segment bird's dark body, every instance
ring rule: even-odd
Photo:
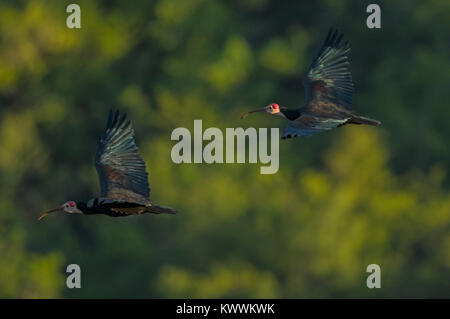
[[[280,110],[281,113],[289,120],[294,120],[300,116],[302,112],[302,110],[300,109],[298,110],[290,109],[283,107]]]
[[[280,111],[286,119],[290,120],[291,124],[286,127],[282,135],[282,139],[287,139],[299,136],[310,136],[315,133],[319,132],[323,130],[327,130],[343,126],[348,124],[380,126],[380,122],[376,120],[369,118],[356,115],[347,107],[334,103],[326,101],[317,101],[312,100],[308,105],[298,109],[293,109],[281,108]],[[321,125],[321,121],[332,123],[329,126]],[[291,131],[292,127],[296,130]]]
[[[101,202],[98,198],[94,198],[96,199],[91,200],[90,206],[86,203],[81,202],[77,203],[77,206],[85,215],[103,214],[113,217],[117,217],[142,214],[146,211],[146,206],[137,203],[129,202],[123,202],[111,201],[107,203]]]
[[[350,117],[354,116],[349,110],[339,105],[334,103],[330,103],[326,101],[312,101],[307,105],[298,109],[290,109],[283,107],[281,107],[280,111],[288,120],[293,121],[305,114],[313,113],[315,116],[322,117],[337,117],[339,118],[343,116],[346,117]]]
[[[122,201],[118,201],[111,199],[95,198],[86,203],[82,202],[78,202],[77,206],[84,214],[89,215],[104,214],[113,217],[121,217],[133,215],[138,215],[146,213],[160,214],[161,213],[175,213],[174,209],[153,205],[150,203],[144,204],[132,202]]]
[[[287,120],[293,121],[299,118],[305,114],[313,114],[318,117],[326,118],[347,119],[344,123],[338,125],[338,127],[342,126],[346,124],[363,124],[377,126],[381,123],[379,121],[359,116],[355,114],[345,106],[341,106],[338,104],[325,101],[310,101],[312,102],[308,105],[298,109],[290,109],[283,107],[279,111],[284,115]]]

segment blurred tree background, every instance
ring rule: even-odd
[[[76,1],[81,7],[82,29],[67,29],[65,8],[73,1],[47,0],[1,1],[0,7],[0,298],[66,298],[267,297],[283,298],[372,297],[450,297],[450,198],[449,194],[450,82],[450,2],[446,0],[418,1],[374,1],[382,7],[382,29],[370,30],[365,26],[367,1],[340,1],[200,0]],[[380,128],[351,126],[314,136],[280,142],[280,171],[274,175],[259,175],[259,164],[207,165],[173,164],[170,157],[172,129],[179,127],[193,128],[193,119],[203,119],[203,127],[281,127],[284,123],[263,115],[240,120],[242,112],[274,102],[291,107],[301,106],[304,96],[301,77],[332,25],[342,30],[352,46],[351,67],[356,88],[354,103],[357,112],[383,121]],[[104,128],[109,108],[125,110],[134,123],[138,146],[148,166],[153,201],[180,209],[180,215],[127,217],[53,215],[39,223],[35,219],[44,211],[69,200],[85,200],[98,195],[98,183],[93,161],[97,139]],[[69,290],[65,285],[65,267],[72,262],[82,266],[82,288]],[[382,289],[367,289],[365,267],[374,262],[382,268]]]

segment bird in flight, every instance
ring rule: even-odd
[[[87,203],[83,202],[68,201],[56,208],[46,212],[39,217],[38,221],[50,213],[60,211],[68,213],[79,213],[88,215],[103,214],[114,217],[137,215],[145,213],[159,214],[163,213],[174,214],[178,212],[174,209],[155,205],[149,201],[150,189],[145,164],[139,154],[134,138],[134,131],[130,121],[126,121],[126,114],[120,115],[117,110],[114,115],[110,110],[106,130],[99,140],[95,157],[95,165],[100,183],[100,197],[91,199]]]
[[[361,124],[378,126],[382,123],[370,118],[356,115],[351,108],[354,87],[350,70],[348,56],[350,49],[348,42],[342,43],[343,35],[334,30],[330,29],[325,41],[303,78],[303,83],[306,97],[304,106],[297,109],[290,109],[280,106],[276,103],[272,103],[265,107],[245,113],[241,118],[245,118],[249,113],[264,112],[283,117],[291,122],[283,130],[282,139],[293,138],[299,136],[310,136],[316,133],[333,129],[348,124]]]

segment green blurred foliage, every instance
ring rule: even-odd
[[[450,297],[450,207],[448,167],[450,163],[448,109],[450,4],[447,0],[419,1],[377,1],[382,7],[382,30],[368,30],[365,25],[367,1],[301,1],[237,0],[78,1],[82,11],[82,29],[72,30],[65,27],[67,2],[54,0],[10,1],[0,3],[0,297],[15,298],[60,297],[76,298],[159,297],[275,297],[279,298],[342,297]],[[356,85],[355,110],[383,121],[381,128],[344,127],[329,133],[280,143],[280,171],[274,175],[259,175],[259,165],[174,165],[170,159],[171,131],[177,127],[193,128],[193,119],[203,119],[203,127],[279,127],[285,123],[263,115],[240,120],[242,112],[274,102],[291,107],[300,107],[304,95],[300,78],[331,26],[339,27],[350,41],[353,77]],[[97,139],[103,130],[109,108],[127,111],[135,127],[138,146],[148,166],[153,201],[181,210],[178,216],[145,216],[121,218],[55,215],[37,224],[39,214],[67,200],[85,200],[98,195],[98,183],[93,160]],[[82,289],[65,289],[65,267],[72,262],[82,266]],[[365,286],[367,264],[378,263],[382,270],[382,289],[370,290]]]

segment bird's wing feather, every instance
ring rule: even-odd
[[[114,114],[110,111],[107,125],[105,133],[99,139],[95,160],[95,165],[99,176],[101,191],[101,196],[113,199],[131,201],[142,203],[148,202],[150,190],[145,164],[139,154],[134,138],[134,131],[130,121],[126,121],[126,114],[120,117],[118,111]]]
[[[337,30],[330,29],[326,39],[320,50],[308,69],[303,79],[303,84],[305,89],[306,99],[306,104],[315,99],[323,99],[338,103],[346,108],[350,108],[354,87],[350,70],[348,56],[350,49],[348,42],[341,43],[343,35],[339,35]]]
[[[341,116],[334,118],[327,118],[319,117],[308,114],[303,114],[298,118],[290,123],[283,129],[282,139],[293,138],[299,136],[310,136],[317,133],[333,129],[343,124],[347,121],[349,117]]]

